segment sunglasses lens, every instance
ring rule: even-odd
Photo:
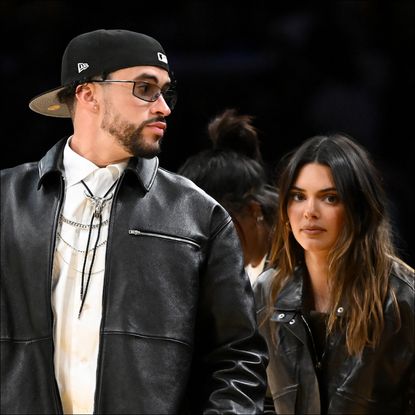
[[[135,84],[134,82],[133,95],[136,96],[136,97],[148,102],[154,102],[158,97],[159,92],[160,94],[160,89],[155,85],[148,83],[144,82],[142,83],[137,82]]]
[[[163,97],[165,100],[170,109],[173,110],[177,102],[177,94],[175,90],[169,90],[164,93],[163,92]]]
[[[136,82],[134,86],[133,93],[134,96],[148,102],[154,102],[158,99],[161,94],[163,97],[170,109],[173,110],[174,107],[177,101],[177,95],[176,90],[172,88],[168,89],[163,93],[157,85],[145,82],[141,83]]]

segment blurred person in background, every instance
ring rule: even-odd
[[[257,128],[252,125],[252,116],[246,115],[239,115],[235,109],[227,109],[215,117],[208,125],[208,134],[212,147],[188,158],[183,165],[179,168],[178,173],[190,179],[226,208],[234,221],[241,242],[246,270],[252,283],[265,267],[269,250],[278,201],[278,195],[275,189],[269,183],[269,177],[261,155]]]
[[[414,359],[415,325],[414,270],[396,256],[387,209],[387,201],[381,185],[381,180],[368,152],[352,138],[340,133],[327,136],[316,136],[307,140],[296,150],[284,158],[278,181],[279,206],[269,261],[270,268],[258,277],[254,285],[260,328],[267,342],[270,353],[270,363],[267,369],[269,386],[277,414],[414,414]]]

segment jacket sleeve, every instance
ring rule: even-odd
[[[242,248],[232,222],[229,217],[211,236],[200,281],[200,296],[196,332],[196,347],[195,356],[199,357],[194,361],[193,382],[194,388],[192,413],[217,414],[215,413],[254,414],[262,413],[266,388],[266,366],[268,362],[268,356],[266,344],[258,331],[256,320],[254,299],[250,283],[243,266]]]

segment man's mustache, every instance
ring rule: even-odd
[[[147,120],[142,123],[143,126],[149,124],[156,122],[162,122],[166,123],[166,120],[164,116],[158,116]]]

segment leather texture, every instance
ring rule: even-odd
[[[261,413],[266,386],[267,346],[257,328],[253,292],[244,270],[240,244],[230,217],[221,206],[187,179],[159,168],[157,158],[146,160],[132,158],[116,188],[109,227],[94,413],[113,413],[122,414],[233,413],[254,414]],[[54,373],[53,314],[51,308],[51,274],[58,219],[64,192],[62,153],[66,137],[53,147],[40,162],[26,164],[1,171],[1,413],[14,414],[34,413],[39,414],[61,413],[62,409]]]
[[[270,361],[267,368],[269,387],[277,414],[412,414],[414,409],[414,374],[415,352],[414,348],[415,318],[414,270],[396,261],[390,276],[390,290],[384,306],[385,320],[385,327],[381,342],[375,349],[365,348],[361,357],[347,355],[344,333],[335,332],[329,338],[326,345],[328,384],[327,412],[321,406],[319,387],[316,372],[317,360],[314,352],[312,335],[302,310],[304,292],[303,281],[304,269],[298,268],[293,277],[288,280],[280,292],[273,308],[270,312],[267,303],[270,286],[275,270],[270,268],[258,278],[253,286],[257,307],[257,316],[261,332],[266,339],[270,353]],[[392,290],[396,296],[401,316],[401,327],[397,329],[392,296]],[[345,318],[348,306],[344,305],[336,310],[339,318]],[[265,316],[270,316],[266,323],[261,324]]]

